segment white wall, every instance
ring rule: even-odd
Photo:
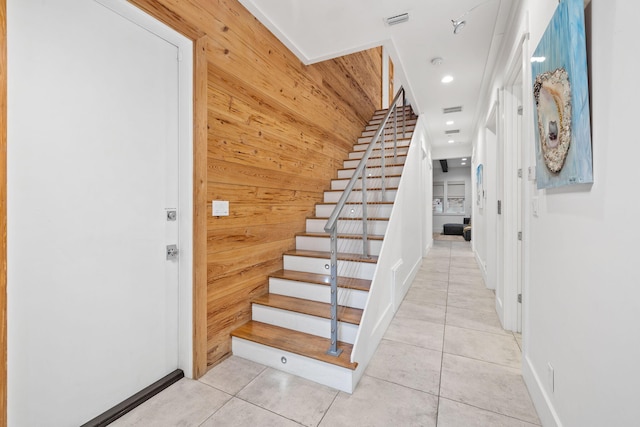
[[[637,403],[637,388],[640,383],[640,342],[638,335],[640,320],[640,289],[635,258],[640,232],[637,222],[640,193],[635,185],[640,146],[636,142],[637,129],[636,125],[640,88],[635,82],[640,59],[636,56],[638,36],[629,18],[640,16],[640,3],[630,0],[591,0],[591,25],[590,70],[594,185],[573,186],[552,190],[525,190],[524,207],[537,200],[538,213],[525,209],[525,274],[523,332],[523,375],[544,426],[622,426],[637,425],[640,414],[640,407]],[[507,65],[523,34],[530,32],[527,56],[534,50],[558,4],[557,0],[523,0],[520,18],[507,36],[510,41],[500,60],[501,71],[494,77],[494,89],[502,87]],[[527,152],[534,146],[533,126],[529,126],[530,133],[526,136]],[[535,161],[526,151],[524,170]],[[532,104],[525,102],[525,118],[531,117]],[[525,93],[532,84],[528,75],[524,84]],[[486,99],[487,112],[494,100]],[[549,364],[554,370],[552,385]]]
[[[441,214],[433,213],[433,233],[441,233],[443,230],[443,225],[449,223],[463,223],[463,218],[467,217],[471,217],[472,211],[472,192],[471,171],[470,167],[461,167],[449,168],[448,172],[444,173],[441,168],[439,161],[433,161],[433,182],[444,182],[446,187],[446,181],[465,181],[465,214]],[[446,209],[446,203],[444,209]]]

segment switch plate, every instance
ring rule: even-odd
[[[229,214],[229,201],[225,201],[213,200],[212,203],[212,216],[228,216]]]

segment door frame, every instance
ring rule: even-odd
[[[124,0],[93,0],[178,48],[178,81],[179,93],[178,102],[179,120],[178,129],[179,145],[178,152],[179,190],[178,213],[179,239],[177,244],[180,252],[178,295],[178,368],[183,370],[186,377],[193,378],[193,150],[193,42],[150,15]]]

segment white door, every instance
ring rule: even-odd
[[[178,368],[179,262],[166,259],[166,245],[179,243],[179,221],[167,221],[167,209],[178,209],[179,113],[179,68],[178,47],[92,0],[8,0],[8,63],[9,93],[8,160],[9,426],[70,426],[84,423]]]

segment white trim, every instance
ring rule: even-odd
[[[549,396],[543,387],[540,377],[535,370],[532,363],[527,356],[523,356],[522,374],[535,408],[542,425],[548,427],[556,426],[557,427],[563,427],[561,421],[555,409]]]
[[[192,251],[193,243],[193,136],[192,132],[193,114],[193,45],[191,41],[166,25],[124,0],[93,0],[119,15],[161,38],[179,49],[179,135],[179,216],[178,214],[180,240],[178,245],[180,250],[178,318],[178,368],[182,369],[186,377],[193,378],[193,255]]]

